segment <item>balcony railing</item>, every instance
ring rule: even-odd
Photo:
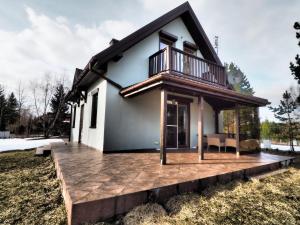
[[[212,83],[224,86],[227,84],[227,79],[224,67],[217,64],[182,51],[178,49],[171,47],[167,47],[159,51],[149,57],[149,75],[150,77],[161,72],[172,72],[173,74],[185,76],[194,79],[198,80]]]

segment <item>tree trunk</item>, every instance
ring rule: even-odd
[[[290,116],[288,113],[288,126],[289,138],[291,150],[292,151],[294,152],[295,150],[294,151],[293,138],[292,124]]]
[[[65,103],[65,98],[63,98],[61,102],[60,101],[59,106],[57,112],[56,111],[55,116],[53,120],[49,126],[46,132],[46,135],[49,136],[50,134],[50,133],[54,127],[58,118],[62,108]]]

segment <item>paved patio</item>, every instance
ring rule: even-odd
[[[180,152],[167,153],[167,165],[161,166],[160,163],[159,152],[147,153],[119,153],[103,154],[96,150],[83,145],[61,144],[54,144],[52,153],[56,165],[58,176],[62,181],[63,193],[67,208],[69,224],[79,224],[86,221],[90,221],[103,220],[128,211],[135,206],[146,202],[150,200],[155,200],[159,202],[163,202],[173,195],[180,193],[200,190],[218,182],[226,183],[234,179],[241,179],[245,177],[277,169],[283,164],[288,162],[293,158],[267,154],[263,153],[243,155],[238,158],[232,153],[205,153],[205,161],[198,161],[198,154],[194,152],[178,153]]]

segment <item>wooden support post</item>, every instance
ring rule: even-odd
[[[203,142],[203,116],[204,104],[204,100],[202,96],[199,96],[198,99],[198,150],[199,158],[200,160],[204,160]]]
[[[219,115],[220,111],[217,109],[215,109],[215,133],[218,134],[219,132]]]
[[[240,153],[240,128],[239,123],[240,125],[240,116],[239,109],[238,105],[236,105],[235,110],[235,119],[236,135],[236,156],[239,157]]]
[[[161,99],[160,124],[160,161],[161,165],[165,165],[166,163],[166,126],[167,100],[167,95],[166,90],[162,89],[161,92]]]
[[[167,46],[167,69],[168,71],[172,71],[173,70],[172,61],[172,51],[171,53],[172,49],[171,46]]]

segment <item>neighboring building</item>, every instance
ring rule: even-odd
[[[204,135],[222,132],[222,117],[220,111],[226,109],[237,109],[241,105],[260,107],[269,103],[266,99],[241,94],[229,89],[225,70],[188,2],[186,2],[121,40],[112,39],[109,47],[91,58],[87,66],[82,70],[76,69],[72,90],[68,95],[68,99],[72,104],[72,120],[71,141],[81,143],[103,151],[153,149],[161,149],[162,161],[164,161],[165,149],[170,148],[195,149],[200,145],[199,152],[202,152]]]

